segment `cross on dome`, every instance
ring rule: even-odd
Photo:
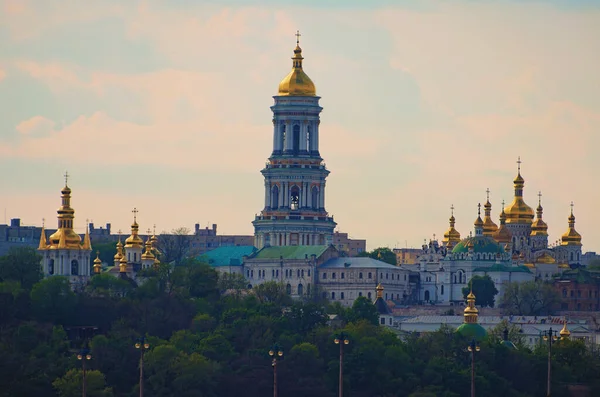
[[[540,190],[538,193],[538,200],[540,206],[541,204],[541,200],[542,194]]]
[[[455,207],[454,208],[453,203],[450,208],[451,210],[451,214],[453,217],[453,214]]]
[[[137,214],[139,211],[138,212],[137,208],[133,207],[135,208],[132,211],[132,212],[134,215],[134,222],[136,222],[136,218]]]
[[[486,189],[487,200],[489,203],[489,198],[490,190],[489,188]]]
[[[520,173],[521,164],[522,162],[520,158],[520,156],[518,156],[518,162],[517,160],[518,168],[518,172]]]
[[[64,178],[65,176],[65,186],[69,185],[68,184],[68,180],[69,176],[68,171],[65,171]]]
[[[296,39],[297,43],[298,45],[299,43],[299,38],[301,37],[301,33],[300,35],[299,31],[298,29],[295,35],[297,40]]]

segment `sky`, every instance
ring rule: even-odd
[[[296,31],[300,29],[305,71],[315,83],[321,100],[320,152],[331,173],[327,181],[326,208],[335,218],[339,231],[367,240],[367,247],[419,247],[425,239],[441,238],[448,225],[451,204],[455,206],[456,226],[464,237],[472,231],[478,203],[484,204],[488,187],[496,224],[503,200],[511,202],[519,155],[527,203],[535,209],[540,191],[551,244],[566,231],[571,201],[586,251],[600,251],[599,205],[600,133],[600,1],[555,0],[551,1],[292,1],[286,0],[152,1],[0,0],[0,204],[6,221],[20,217],[23,224],[54,226],[65,170],[69,170],[76,231],[84,233],[86,219],[128,232],[135,206],[141,231],[156,224],[157,231],[217,223],[220,234],[254,234],[251,222],[264,206],[264,184],[260,172],[272,150],[271,110],[279,82],[290,71]]]

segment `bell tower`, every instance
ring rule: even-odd
[[[292,70],[279,84],[278,95],[274,96],[274,104],[271,108],[273,115],[273,150],[262,173],[265,181],[265,203],[263,209],[253,222],[255,230],[255,244],[258,249],[268,246],[324,245],[331,245],[336,224],[325,209],[325,191],[326,179],[329,173],[324,164],[319,151],[319,129],[321,108],[314,84],[303,70],[303,59],[299,41],[300,34],[296,32],[297,44],[294,50]]]

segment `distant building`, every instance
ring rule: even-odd
[[[200,224],[195,224],[194,234],[190,238],[190,247],[192,252],[197,255],[202,254],[220,247],[252,246],[254,243],[254,235],[217,235],[217,224],[212,224],[212,228],[200,228]]]
[[[583,268],[579,268],[572,270],[567,270],[554,280],[554,287],[563,299],[561,310],[576,311],[600,311],[600,271],[589,271]]]
[[[347,256],[352,257],[358,256],[361,253],[366,251],[366,240],[362,239],[352,239],[348,237],[348,233],[344,233],[336,231],[333,236],[333,244],[339,251],[343,253]]]
[[[15,218],[10,220],[10,225],[4,224],[0,225],[0,255],[5,255],[11,247],[21,247],[25,246],[36,247],[39,245],[40,235],[42,227],[36,226],[25,226],[21,224],[21,219]],[[52,233],[57,230],[46,230]]]
[[[397,265],[410,264],[414,264],[418,263],[418,258],[423,252],[423,250],[419,248],[395,248],[392,250],[396,255],[397,261]]]

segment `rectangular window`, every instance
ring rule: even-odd
[[[363,274],[361,271],[359,274],[359,279],[363,279]]]
[[[327,279],[327,275],[328,274],[324,273],[323,272],[322,279]]]
[[[344,279],[345,278],[345,274],[343,271],[341,274],[341,279]]]
[[[336,274],[334,271],[332,274],[332,279],[336,279]]]
[[[368,274],[368,279],[372,279],[372,274],[370,271]]]
[[[344,298],[344,292],[341,292],[340,297],[341,300],[345,299]]]
[[[380,323],[383,325],[385,325],[385,318],[382,317],[380,320]]]

